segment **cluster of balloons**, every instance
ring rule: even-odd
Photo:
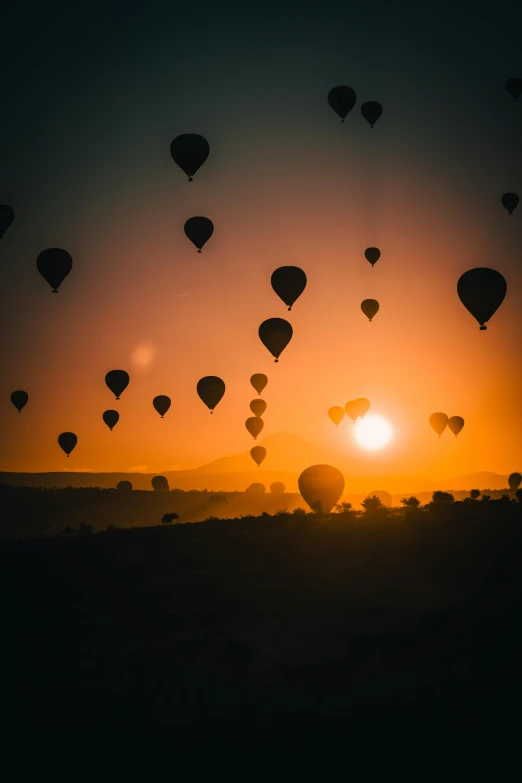
[[[333,406],[328,411],[328,416],[335,425],[337,427],[344,417],[345,413],[352,421],[354,423],[358,417],[363,418],[370,409],[370,401],[365,398],[356,398],[358,399],[348,401],[345,405],[344,409],[340,406]]]
[[[448,417],[445,413],[439,412],[435,412],[429,418],[429,422],[433,430],[435,431],[439,438],[445,429],[449,427],[450,431],[457,437],[463,428],[465,423],[463,418],[459,416]]]
[[[331,89],[328,94],[328,102],[330,106],[340,118],[343,123],[348,114],[356,104],[357,98],[356,92],[350,87],[346,86],[338,86]],[[381,104],[375,101],[367,101],[361,105],[361,113],[364,119],[369,123],[372,129],[384,110]]]
[[[250,402],[250,410],[254,415],[246,420],[245,425],[248,432],[252,435],[255,441],[262,430],[264,425],[262,418],[267,406],[265,401],[261,399],[255,399]],[[250,382],[259,395],[266,386],[268,382],[267,376],[263,374],[259,373],[251,376]],[[250,455],[259,468],[266,457],[266,449],[261,446],[255,446],[251,449]]]

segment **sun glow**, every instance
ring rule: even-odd
[[[362,419],[358,419],[354,426],[354,432],[357,442],[364,448],[371,450],[377,450],[386,446],[393,436],[393,430],[390,424],[386,420],[379,416],[366,416]]]

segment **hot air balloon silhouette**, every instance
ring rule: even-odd
[[[198,381],[197,386],[197,392],[200,398],[209,409],[211,413],[220,401],[225,393],[225,383],[221,378],[214,376],[205,376]]]
[[[459,433],[460,433],[464,426],[464,419],[459,416],[453,416],[448,419],[447,424],[452,433],[457,437]]]
[[[264,400],[259,400],[255,399],[250,402],[250,409],[254,415],[254,416],[258,417],[262,417],[266,409],[267,405]]]
[[[437,412],[432,414],[429,418],[429,422],[433,430],[435,431],[439,438],[445,429],[448,424],[448,417],[445,413]]]
[[[129,384],[130,378],[127,372],[122,370],[110,370],[105,377],[105,382],[110,391],[114,394],[117,400],[119,400],[120,396]]]
[[[249,496],[255,497],[259,497],[265,494],[265,488],[263,484],[258,482],[254,482],[245,490],[245,494]]]
[[[58,437],[58,444],[68,457],[73,450],[77,444],[77,437],[74,433],[70,432],[62,432]]]
[[[275,481],[277,482],[273,482],[270,486],[270,492],[275,495],[279,495],[284,494],[285,490],[285,486],[283,482]]]
[[[361,308],[362,312],[366,315],[371,323],[374,316],[375,317],[379,309],[379,304],[377,300],[373,299],[365,299],[361,304]]]
[[[519,202],[519,196],[513,192],[504,193],[501,197],[501,203],[508,212],[511,216],[517,207]]]
[[[117,423],[119,419],[119,413],[114,410],[106,410],[102,415],[103,421],[109,428],[111,432],[113,428]]]
[[[356,409],[358,416],[362,418],[366,415],[370,408],[370,401],[365,398],[357,398],[355,401]]]
[[[516,102],[522,93],[522,78],[518,78],[514,77],[507,80],[505,84],[506,88],[509,93],[514,99]]]
[[[278,318],[271,318],[263,322],[260,326],[258,331],[261,341],[274,357],[277,363],[280,355],[292,338],[293,332],[292,326],[286,320]]]
[[[170,146],[170,152],[174,161],[184,172],[188,176],[189,182],[193,180],[193,176],[207,159],[209,154],[209,145],[207,140],[203,137],[197,134],[183,134],[175,137]]]
[[[351,419],[354,423],[359,415],[359,408],[357,400],[350,400],[345,405],[345,412]]]
[[[166,413],[167,413],[171,405],[171,401],[169,397],[165,395],[157,395],[153,400],[153,406],[160,415],[162,419]]]
[[[28,395],[26,391],[21,390],[13,391],[10,397],[12,403],[18,411],[20,413],[23,408],[28,402]]]
[[[10,206],[6,205],[0,205],[0,239],[2,239],[5,233],[12,223],[14,219],[14,211]]]
[[[357,97],[355,91],[351,88],[347,86],[338,86],[331,89],[328,94],[328,102],[331,107],[341,119],[343,123],[347,115],[355,105]]]
[[[379,260],[381,253],[379,249],[375,247],[369,247],[363,252],[367,260],[373,267],[375,263]]]
[[[507,291],[507,285],[503,276],[497,271],[492,269],[479,267],[467,271],[460,278],[457,284],[458,296],[463,304],[480,325],[480,330],[487,330],[486,324],[503,302]]]
[[[169,492],[169,483],[166,477],[161,475],[157,475],[151,479],[151,483],[152,487],[155,492]]]
[[[117,484],[116,488],[118,492],[127,493],[132,492],[133,487],[131,482],[127,480],[122,480],[117,483]]]
[[[369,101],[362,104],[361,109],[361,115],[365,118],[372,128],[380,117],[382,113],[383,109],[381,104],[375,101]]]
[[[264,423],[262,419],[255,416],[254,417],[250,417],[246,420],[245,425],[249,433],[253,436],[255,441],[264,427]]]
[[[251,449],[250,453],[252,458],[259,468],[266,456],[266,449],[261,446],[256,446]]]
[[[252,375],[250,380],[251,384],[258,393],[260,395],[266,386],[268,381],[267,376],[261,373],[257,373]]]
[[[508,481],[509,486],[511,490],[516,491],[520,485],[522,481],[522,475],[518,472],[514,472],[509,476]]]
[[[331,420],[335,425],[337,427],[344,417],[345,412],[343,408],[339,406],[332,406],[328,411],[328,415]]]
[[[307,281],[306,275],[303,270],[295,266],[284,266],[277,269],[272,273],[271,282],[274,291],[282,300],[287,305],[289,312],[292,306],[305,289]]]
[[[44,250],[38,255],[36,263],[38,271],[41,275],[51,287],[53,293],[58,293],[58,288],[71,271],[73,263],[72,258],[68,252],[59,248],[49,248]]]
[[[197,250],[200,254],[203,247],[213,234],[214,230],[214,226],[212,222],[208,217],[196,216],[188,219],[184,225],[184,231],[189,240],[194,244]]]
[[[298,483],[300,492],[303,498],[313,511],[317,513],[329,513],[334,505],[338,502],[344,490],[345,482],[343,475],[337,468],[327,465],[315,465],[304,470],[298,478]]]

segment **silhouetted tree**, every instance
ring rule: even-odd
[[[491,499],[491,495],[487,494],[482,494],[481,501],[482,502],[489,502]]]
[[[471,489],[470,492],[470,499],[474,501],[478,500],[482,492],[478,489]]]
[[[295,509],[294,509],[292,513],[293,515],[300,516],[304,516],[306,515],[306,511],[303,508],[299,507]]]
[[[435,506],[445,506],[455,503],[455,498],[451,493],[443,491],[434,491],[432,495],[432,499],[431,503]]]
[[[384,515],[386,512],[386,508],[380,499],[377,495],[371,495],[363,500],[361,504],[364,510],[366,516]]]
[[[179,515],[175,512],[171,512],[169,513],[165,513],[162,518],[161,520],[162,524],[167,525],[171,525],[174,520],[178,520],[179,519]]]
[[[416,496],[406,497],[401,499],[401,504],[405,507],[411,509],[417,509],[421,506],[420,501]]]
[[[522,503],[522,489],[517,489],[515,494],[517,499],[519,503]]]
[[[338,514],[346,516],[352,516],[355,512],[352,506],[352,502],[344,502],[336,504],[335,508]]]

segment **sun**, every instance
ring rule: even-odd
[[[393,430],[390,424],[383,418],[379,416],[371,415],[358,420],[354,425],[354,432],[357,442],[363,447],[369,450],[377,450],[386,446],[393,436]]]

